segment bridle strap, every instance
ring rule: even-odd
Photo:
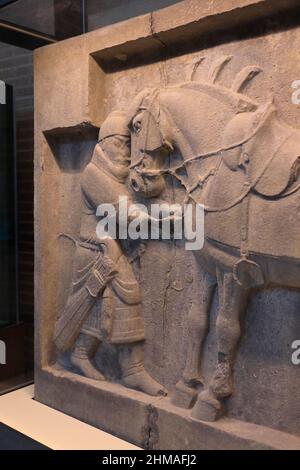
[[[145,136],[144,145],[142,153],[142,155],[138,161],[130,165],[130,169],[133,169],[140,165],[143,161],[145,157],[145,151],[147,146],[149,131],[150,125],[150,121],[151,115],[159,128],[159,119],[158,121],[150,110],[154,101],[154,100],[158,95],[159,97],[159,90],[155,89],[152,95],[152,98],[148,107],[143,106],[143,101],[141,104],[139,108],[139,112],[141,110],[145,110],[148,114],[148,119],[147,119]]]

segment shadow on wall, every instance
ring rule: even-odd
[[[87,0],[88,31],[92,31],[92,30],[134,17],[149,13],[153,11],[161,9],[176,3],[178,3],[182,0],[99,0]]]

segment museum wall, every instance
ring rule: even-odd
[[[33,64],[32,52],[24,49],[0,43],[0,79],[13,86],[15,99],[17,152],[16,156],[17,162],[17,194],[18,216],[18,260],[19,308],[20,320],[25,323],[27,329],[26,340],[26,368],[32,368],[33,358],[33,337],[34,283],[33,279],[34,265],[33,255],[34,251],[33,242]]]
[[[33,326],[34,304],[34,248],[33,225],[33,141],[33,55],[32,51],[0,42],[0,79],[13,86],[15,102],[17,132],[16,133],[17,163],[18,247],[18,273],[19,307],[20,321],[26,324],[26,356],[25,361],[27,370],[33,368]],[[74,34],[82,20],[78,17],[80,1],[76,0],[69,1],[61,0],[19,0],[0,9],[0,19],[4,20],[48,34],[63,37]]]

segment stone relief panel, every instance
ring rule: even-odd
[[[53,281],[52,292],[56,292],[42,350],[43,368],[57,380],[70,380],[70,394],[77,382],[96,396],[91,407],[97,416],[97,391],[104,389],[109,405],[120,406],[124,397],[138,403],[137,422],[142,404],[147,403],[147,425],[140,426],[147,435],[155,420],[155,438],[152,443],[135,437],[129,440],[154,448],[175,440],[170,428],[179,429],[178,417],[197,430],[206,422],[220,430],[225,416],[242,431],[251,424],[300,437],[300,403],[297,398],[300,382],[299,370],[291,361],[293,341],[300,338],[299,243],[298,237],[299,199],[300,127],[299,108],[291,103],[291,83],[296,77],[294,56],[286,54],[287,44],[300,44],[298,28],[282,30],[273,25],[262,33],[237,40],[229,37],[217,44],[205,43],[200,47],[146,61],[136,56],[127,65],[124,53],[118,66],[104,66],[101,54],[93,53],[89,97],[97,125],[89,123],[80,145],[74,145],[76,129],[70,132],[67,143],[57,136],[57,130],[45,132],[45,179],[55,174],[57,195],[50,194],[49,205],[60,198],[54,234],[49,234],[48,250],[53,249],[49,274]],[[112,204],[119,214],[119,196],[126,196],[130,207],[140,203],[149,208],[155,203],[203,205],[205,239],[203,249],[191,251],[185,250],[185,240],[167,239],[130,241],[121,239],[118,230],[115,239],[97,237],[98,209],[99,204]],[[39,398],[64,410],[64,403],[42,391]],[[104,91],[99,111],[91,98],[101,96],[101,85]],[[189,427],[186,431],[190,449],[196,445]],[[105,415],[100,426],[113,432],[106,424],[111,417]],[[128,222],[143,215],[136,208]],[[84,410],[84,419],[99,426],[99,421],[88,418]],[[67,411],[78,416],[71,404]],[[80,163],[74,156],[80,148]]]

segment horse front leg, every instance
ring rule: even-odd
[[[248,295],[246,290],[238,284],[234,278],[232,273],[225,273],[218,283],[219,290],[220,304],[216,325],[218,352],[218,361],[216,369],[207,389],[200,394],[196,403],[192,411],[192,417],[200,420],[213,421],[217,419],[223,412],[222,400],[230,396],[233,391],[233,371],[235,355],[241,335],[241,329],[240,320],[241,314],[246,308]]]
[[[192,303],[188,316],[188,340],[186,361],[182,377],[176,385],[173,394],[171,394],[171,402],[177,406],[184,408],[190,408],[194,404],[198,394],[198,389],[199,385],[203,385],[203,379],[201,371],[201,354],[204,341],[208,331],[209,315],[213,295],[217,282],[205,273],[202,277],[201,281],[201,297],[199,303],[199,287],[197,284],[197,300]]]

